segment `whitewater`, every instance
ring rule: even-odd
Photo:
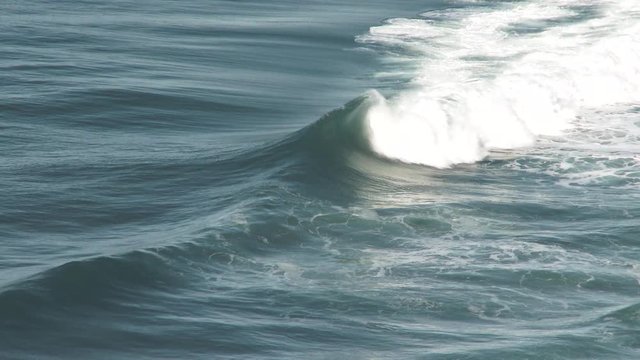
[[[629,103],[640,100],[640,24],[637,19],[640,9],[638,1],[587,1],[564,0],[530,3],[507,3],[496,8],[490,7],[470,10],[464,7],[424,13],[419,18],[409,19],[398,18],[389,20],[357,38],[359,44],[384,46],[386,56],[394,58],[395,63],[414,63],[408,89],[387,99],[374,90],[370,95],[371,106],[364,120],[370,148],[381,156],[405,162],[441,167],[474,162],[485,158],[491,151],[533,146],[541,136],[561,136],[574,126],[586,112],[612,105]],[[571,19],[587,15],[583,21],[571,23]],[[534,30],[544,24],[544,29]]]

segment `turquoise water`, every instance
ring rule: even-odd
[[[191,1],[96,1],[0,1],[0,347],[1,359],[240,359],[638,359],[640,349],[640,5],[628,0],[460,1]]]

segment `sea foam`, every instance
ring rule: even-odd
[[[582,111],[612,104],[633,102],[640,99],[640,4],[636,1],[600,1],[553,0],[533,3],[504,4],[499,7],[478,7],[425,13],[418,19],[392,19],[356,39],[363,44],[381,46],[389,56],[419,63],[409,89],[389,99],[374,91],[371,96],[372,104],[365,119],[370,149],[384,157],[405,162],[441,167],[481,160],[492,150],[517,148],[534,145],[539,136],[559,136],[574,125]]]

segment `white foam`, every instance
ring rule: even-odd
[[[540,151],[527,154],[526,158],[512,160],[507,166],[512,169],[521,171],[546,174],[556,179],[558,184],[569,186],[583,186],[600,185],[630,188],[636,189],[640,184],[640,147],[640,109],[636,106],[617,105],[603,108],[596,111],[586,111],[581,114],[579,122],[561,138],[544,138],[539,141]]]
[[[528,3],[506,3],[496,7],[484,7],[432,12],[419,19],[392,19],[356,39],[363,44],[379,44],[393,52],[391,56],[404,57],[420,63],[419,71],[414,74],[412,87],[389,100],[377,93],[374,97],[375,103],[366,115],[371,149],[386,158],[438,167],[478,161],[495,149],[508,149],[533,145],[540,135],[559,136],[571,127],[581,111],[606,105],[640,100],[640,1],[623,1],[547,0]],[[591,9],[596,15],[582,21],[576,11],[581,7]],[[517,31],[519,27],[538,27],[540,31],[527,32]]]

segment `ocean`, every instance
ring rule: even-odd
[[[190,1],[2,0],[0,4],[0,359],[630,359],[640,359],[640,3],[636,0],[306,0],[194,0]]]

